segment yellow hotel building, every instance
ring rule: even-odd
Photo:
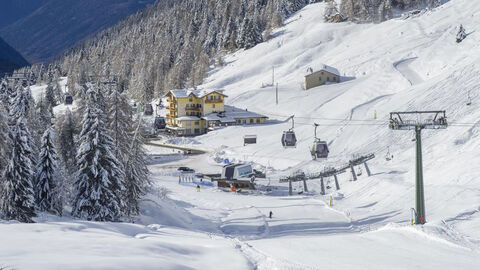
[[[223,90],[189,90],[184,89],[180,90],[171,90],[165,96],[167,99],[167,108],[168,112],[166,116],[167,130],[178,136],[194,136],[204,134],[211,128],[215,126],[241,125],[244,124],[258,124],[265,123],[266,116],[224,105],[224,101],[227,96],[223,94]]]

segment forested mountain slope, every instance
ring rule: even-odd
[[[218,53],[224,51],[228,52],[241,48],[249,48],[269,38],[269,29],[282,25],[284,19],[314,0],[262,0],[258,1],[240,0],[165,0],[125,20],[65,54],[60,63],[64,72],[68,73],[70,86],[75,83],[85,83],[87,74],[112,74],[119,75],[123,86],[128,89],[134,98],[148,100],[166,89],[181,88],[200,84],[211,65],[222,66],[221,60],[212,58]]]

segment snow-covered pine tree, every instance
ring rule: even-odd
[[[37,142],[40,141],[36,133],[40,129],[38,125],[37,119],[37,115],[35,111],[34,105],[34,101],[29,87],[25,88],[19,82],[16,86],[16,91],[11,93],[11,96],[9,102],[9,122],[10,126],[16,126],[18,119],[24,119],[27,126],[28,130],[29,137],[27,141],[30,147],[29,157],[32,162],[32,164],[36,165]]]
[[[338,10],[337,3],[333,0],[326,0],[326,5],[324,13],[324,18],[325,22],[329,22],[336,23],[341,22],[345,20],[345,16],[339,12],[341,11]]]
[[[53,110],[50,103],[46,98],[42,98],[36,105],[37,109],[37,115],[38,121],[36,124],[37,127],[39,132],[44,131],[49,128],[52,124],[52,120],[54,116]]]
[[[108,115],[107,128],[113,140],[115,147],[115,151],[114,153],[117,159],[123,163],[125,161],[127,156],[130,151],[131,143],[131,137],[129,133],[132,129],[132,121],[130,115],[131,110],[126,93],[120,93],[116,90],[114,90],[108,99],[108,108],[109,106]]]
[[[72,207],[72,215],[79,218],[98,221],[118,221],[122,215],[121,210],[125,208],[123,199],[125,175],[122,169],[122,165],[114,155],[115,147],[113,140],[108,134],[105,125],[105,115],[98,103],[98,88],[93,85],[89,85],[89,89],[87,94],[88,98],[82,123],[82,130],[80,134],[80,145],[77,156],[77,166],[78,170],[74,187],[74,199]]]
[[[133,122],[129,114],[131,110],[126,93],[120,93],[116,90],[109,96],[109,120],[107,126],[113,139],[116,149],[115,155],[122,163],[125,173],[125,185],[126,189],[124,195],[126,206],[123,210],[126,216],[132,217],[139,214],[139,203],[146,190],[149,185],[148,175],[149,173],[146,164],[147,155],[143,147],[144,140],[139,131],[141,127],[139,122],[134,128]]]
[[[58,118],[56,125],[56,135],[57,147],[61,162],[64,166],[69,175],[73,175],[76,170],[76,159],[77,147],[75,141],[76,128],[75,123],[74,117],[70,110],[67,108],[66,112]]]
[[[57,104],[65,102],[64,101],[64,95],[62,91],[61,87],[58,82],[58,78],[55,77],[53,82],[53,94]]]
[[[463,25],[460,25],[459,30],[457,33],[456,38],[456,42],[459,43],[463,41],[466,37],[467,36],[464,28]]]
[[[139,204],[142,198],[146,193],[151,184],[149,178],[149,171],[147,165],[147,160],[148,156],[144,147],[145,140],[142,134],[139,130],[141,128],[140,123],[141,119],[138,119],[137,127],[132,134],[133,136],[131,146],[131,150],[127,159],[125,167],[126,173],[126,200],[127,206],[125,210],[125,214],[131,217],[139,214],[140,210]]]
[[[0,82],[0,105],[7,106],[8,104],[8,85],[6,81],[2,79]]]
[[[8,158],[9,153],[11,153],[10,149],[11,145],[9,138],[9,134],[8,117],[5,107],[0,105],[0,176],[7,166]],[[1,183],[0,185],[0,191],[1,189]]]
[[[244,20],[240,28],[236,42],[238,46],[243,47],[247,49],[251,48],[260,43],[263,41],[262,32],[259,27],[257,23],[251,18],[247,15]]]
[[[58,160],[54,144],[54,136],[52,127],[47,128],[42,137],[37,167],[37,172],[34,190],[37,208],[41,211],[46,211],[55,214],[61,214],[62,205],[60,203],[57,187],[58,180],[57,163]]]
[[[30,116],[31,106],[33,105],[29,102],[31,101],[27,94],[27,92],[25,88],[19,83],[17,83],[15,87],[15,91],[11,93],[10,92],[9,109],[9,113],[12,119],[14,120],[27,117]]]
[[[50,105],[51,107],[52,108],[56,106],[57,104],[57,103],[54,91],[54,87],[52,83],[49,83],[46,89],[45,94],[45,100],[46,104]]]
[[[32,217],[35,217],[34,204],[34,192],[32,182],[34,172],[32,168],[34,164],[31,159],[32,151],[29,144],[29,140],[33,140],[30,134],[24,117],[22,115],[17,121],[10,134],[10,139],[12,144],[11,151],[7,166],[2,176],[3,179],[1,191],[2,190],[0,207],[4,218],[8,220],[17,220],[21,222],[33,222]]]

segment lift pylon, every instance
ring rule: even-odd
[[[424,193],[423,170],[422,158],[421,131],[424,129],[446,129],[448,125],[445,111],[414,111],[410,112],[391,112],[389,126],[392,130],[415,130],[416,152],[416,175],[415,188],[416,192],[415,199],[415,224],[423,224],[426,222],[425,203]]]

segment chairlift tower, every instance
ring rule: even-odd
[[[416,176],[415,187],[416,191],[415,200],[415,208],[416,212],[415,219],[415,224],[424,224],[426,221],[425,207],[423,173],[422,152],[421,137],[421,131],[424,129],[446,129],[448,125],[446,118],[446,111],[412,111],[410,112],[391,112],[390,115],[389,128],[393,130],[415,130],[416,152]],[[415,121],[411,119],[415,117]]]

